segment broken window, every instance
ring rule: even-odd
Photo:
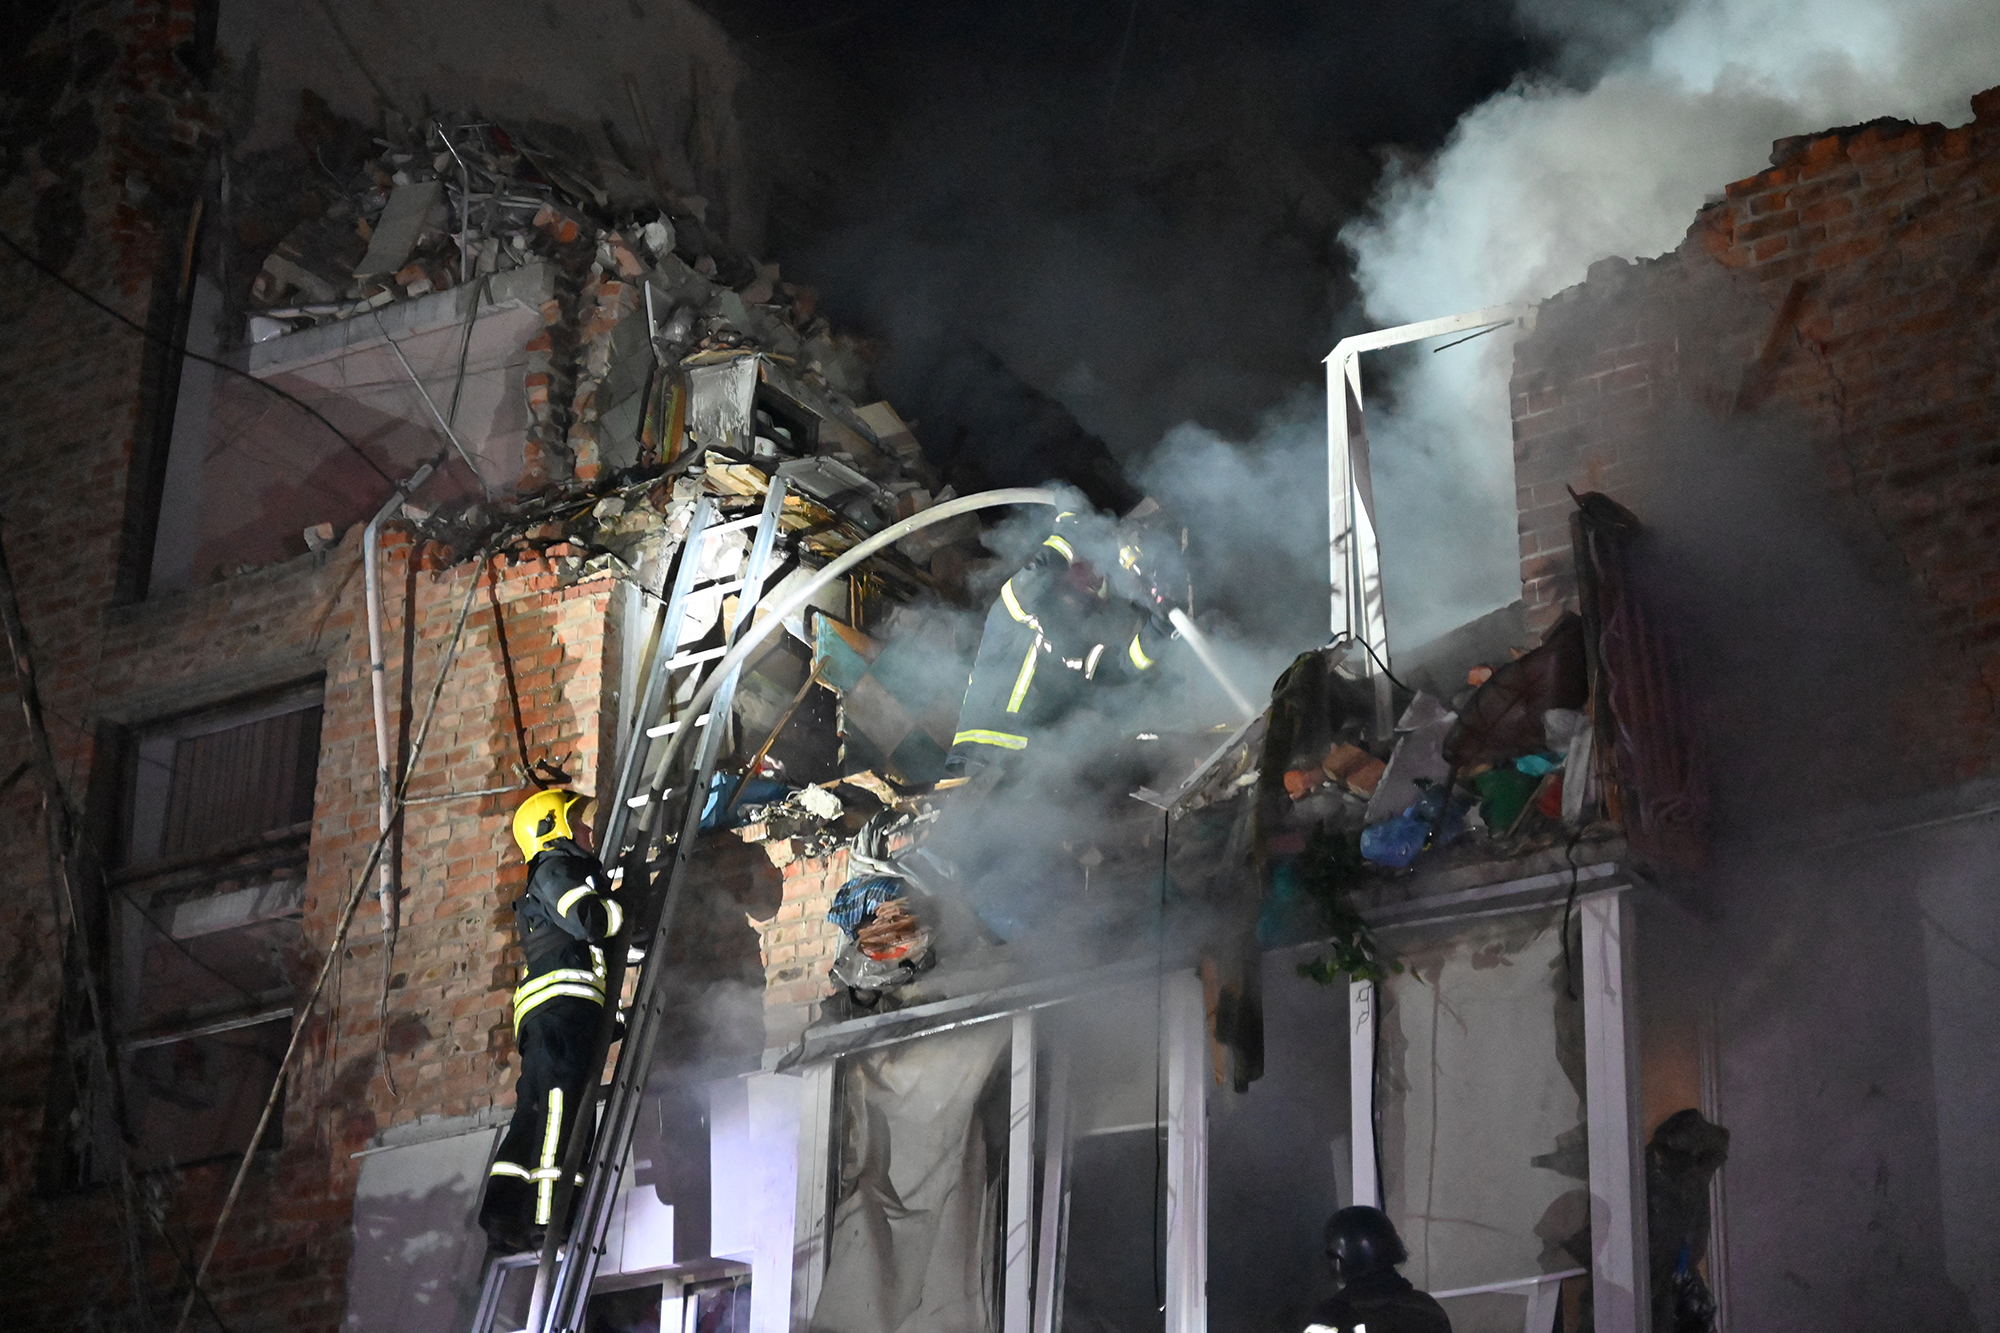
[[[1062,1155],[1055,1173],[1045,1174],[1044,1191],[1054,1184],[1056,1216],[1052,1290],[1058,1292],[1050,1328],[1082,1333],[1108,1328],[1137,1333],[1163,1329],[1167,1193],[1164,1167],[1167,1148],[1157,1016],[1153,987],[1140,985],[1109,993],[1093,1004],[1063,1006],[1044,1023],[1040,1034],[1048,1048],[1049,1113],[1043,1153]],[[1060,1117],[1052,1113],[1058,1096],[1067,1103]]]
[[[1559,908],[1414,929],[1399,945],[1407,970],[1378,984],[1376,1109],[1383,1206],[1397,1222],[1411,1256],[1403,1275],[1442,1299],[1459,1333],[1518,1329],[1542,1286],[1591,1263],[1589,1155],[1585,1129],[1583,1020],[1579,946],[1563,947],[1564,912]]]
[[[838,1076],[839,1136],[826,1274],[808,1327],[833,1333],[913,1333],[923,1329],[998,1330],[1001,1204],[1006,1156],[1009,1028],[997,1022],[898,1045],[843,1060]]]
[[[1200,987],[1193,974],[1172,968],[1159,977],[1116,977],[1024,1009],[992,1011],[966,1022],[962,1001],[944,1001],[943,1030],[885,1037],[882,1014],[818,1030],[826,1045],[807,1067],[801,1112],[832,1131],[816,1147],[810,1134],[799,1135],[797,1239],[781,1253],[794,1266],[793,1315],[809,1328],[856,1333],[1032,1328],[1043,1333],[1184,1329],[1202,1319],[1209,1243],[1204,1095],[1209,1067]]]
[[[118,948],[116,999],[127,1113],[138,1169],[171,1168],[240,1152],[248,1144],[286,1045],[305,952],[302,915],[321,715],[321,685],[314,685],[157,724],[137,732],[129,746],[123,866],[111,876]],[[275,1120],[265,1146],[276,1146]]]
[[[1213,1333],[1260,1333],[1267,1329],[1303,1329],[1319,1302],[1336,1289],[1322,1248],[1324,1223],[1337,1208],[1352,1203],[1347,987],[1309,980],[1298,973],[1301,952],[1287,949],[1262,955],[1263,1076],[1239,1093],[1229,1081],[1224,1051],[1214,1047],[1207,1089],[1209,1228],[1208,1328]]]

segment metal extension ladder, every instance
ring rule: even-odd
[[[524,1333],[498,1327],[508,1277],[532,1266],[537,1276],[525,1333],[581,1333],[608,1223],[621,1191],[635,1123],[666,1004],[667,939],[705,807],[741,670],[723,679],[705,716],[669,720],[673,700],[699,687],[715,664],[752,626],[771,561],[788,483],[773,476],[760,513],[742,518],[720,519],[713,497],[699,497],[664,600],[656,594],[640,698],[618,758],[618,776],[599,841],[603,861],[622,875],[631,937],[645,936],[647,945],[629,1025],[580,1176],[582,1194],[573,1209],[565,1209],[567,1189],[556,1192],[556,1226],[572,1215],[571,1233],[537,1255],[502,1256],[489,1262],[471,1333]],[[725,630],[724,646],[685,653],[678,651],[690,599],[704,592],[721,600],[733,592],[738,597],[736,618]],[[756,533],[738,578],[703,581],[718,538],[754,527]],[[668,741],[682,725],[703,728],[691,758],[678,765],[682,782],[666,769]],[[611,961],[602,1049],[608,1049],[616,998],[621,990],[623,955]],[[581,1128],[593,1111],[594,1085],[581,1100],[575,1123]],[[678,796],[678,829],[668,835],[666,811]],[[650,872],[657,868],[666,872],[656,893]]]

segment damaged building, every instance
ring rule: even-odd
[[[1960,129],[1881,122],[1779,142],[1769,171],[1727,186],[1672,255],[1604,264],[1545,302],[1347,340],[1330,357],[1331,633],[1272,679],[1247,679],[1187,586],[1156,664],[1128,617],[1105,643],[1138,670],[1002,764],[966,772],[961,712],[989,611],[1080,509],[1092,541],[1184,541],[1065,410],[972,344],[944,355],[916,405],[878,394],[869,342],[829,320],[802,276],[761,257],[760,180],[730,97],[761,77],[698,10],[676,6],[674,97],[618,81],[622,130],[485,106],[359,125],[310,92],[284,112],[291,143],[256,155],[212,148],[234,106],[214,8],[106,4],[21,57],[36,76],[7,185],[5,597],[15,690],[1,793],[19,838],[4,892],[0,1241],[17,1274],[0,1301],[7,1326],[819,1331],[1297,1330],[1327,1289],[1318,1228],[1337,1206],[1379,1204],[1459,1330],[1864,1327],[1991,1328],[1997,1310],[1990,895],[1980,887],[1993,831],[1994,267],[2000,245],[2000,91]],[[1420,648],[1389,652],[1359,358],[1405,342],[1509,328],[1521,599]],[[518,1075],[515,807],[537,789],[595,794],[597,845],[630,918],[608,951],[598,1132],[564,1165],[572,1244],[503,1253],[474,1221]],[[1848,548],[1780,530],[1746,549],[1722,525],[1811,494],[1863,550],[1837,635],[1802,622],[1779,657],[1701,588],[1783,584]],[[1003,461],[953,413],[975,399],[1034,443]]]

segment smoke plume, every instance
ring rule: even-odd
[[[1980,0],[1698,0],[1673,8],[1646,1],[1605,5],[1568,0],[1517,0],[1521,22],[1559,44],[1558,77],[1525,77],[1464,115],[1440,153],[1422,162],[1390,164],[1371,217],[1347,225],[1341,237],[1356,255],[1358,288],[1373,323],[1390,325],[1510,302],[1535,302],[1583,279],[1589,264],[1608,256],[1650,256],[1674,248],[1705,198],[1763,166],[1772,140],[1885,116],[1963,123],[1969,95],[1991,84],[2000,65],[2000,25]],[[1500,334],[1452,350],[1406,357],[1394,379],[1395,406],[1370,422],[1393,643],[1413,644],[1517,595],[1507,383],[1510,335]]]

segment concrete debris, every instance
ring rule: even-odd
[[[368,248],[352,272],[358,280],[396,272],[398,282],[404,281],[402,270],[426,227],[443,222],[443,215],[433,216],[441,206],[442,181],[430,180],[396,185],[373,228]]]

